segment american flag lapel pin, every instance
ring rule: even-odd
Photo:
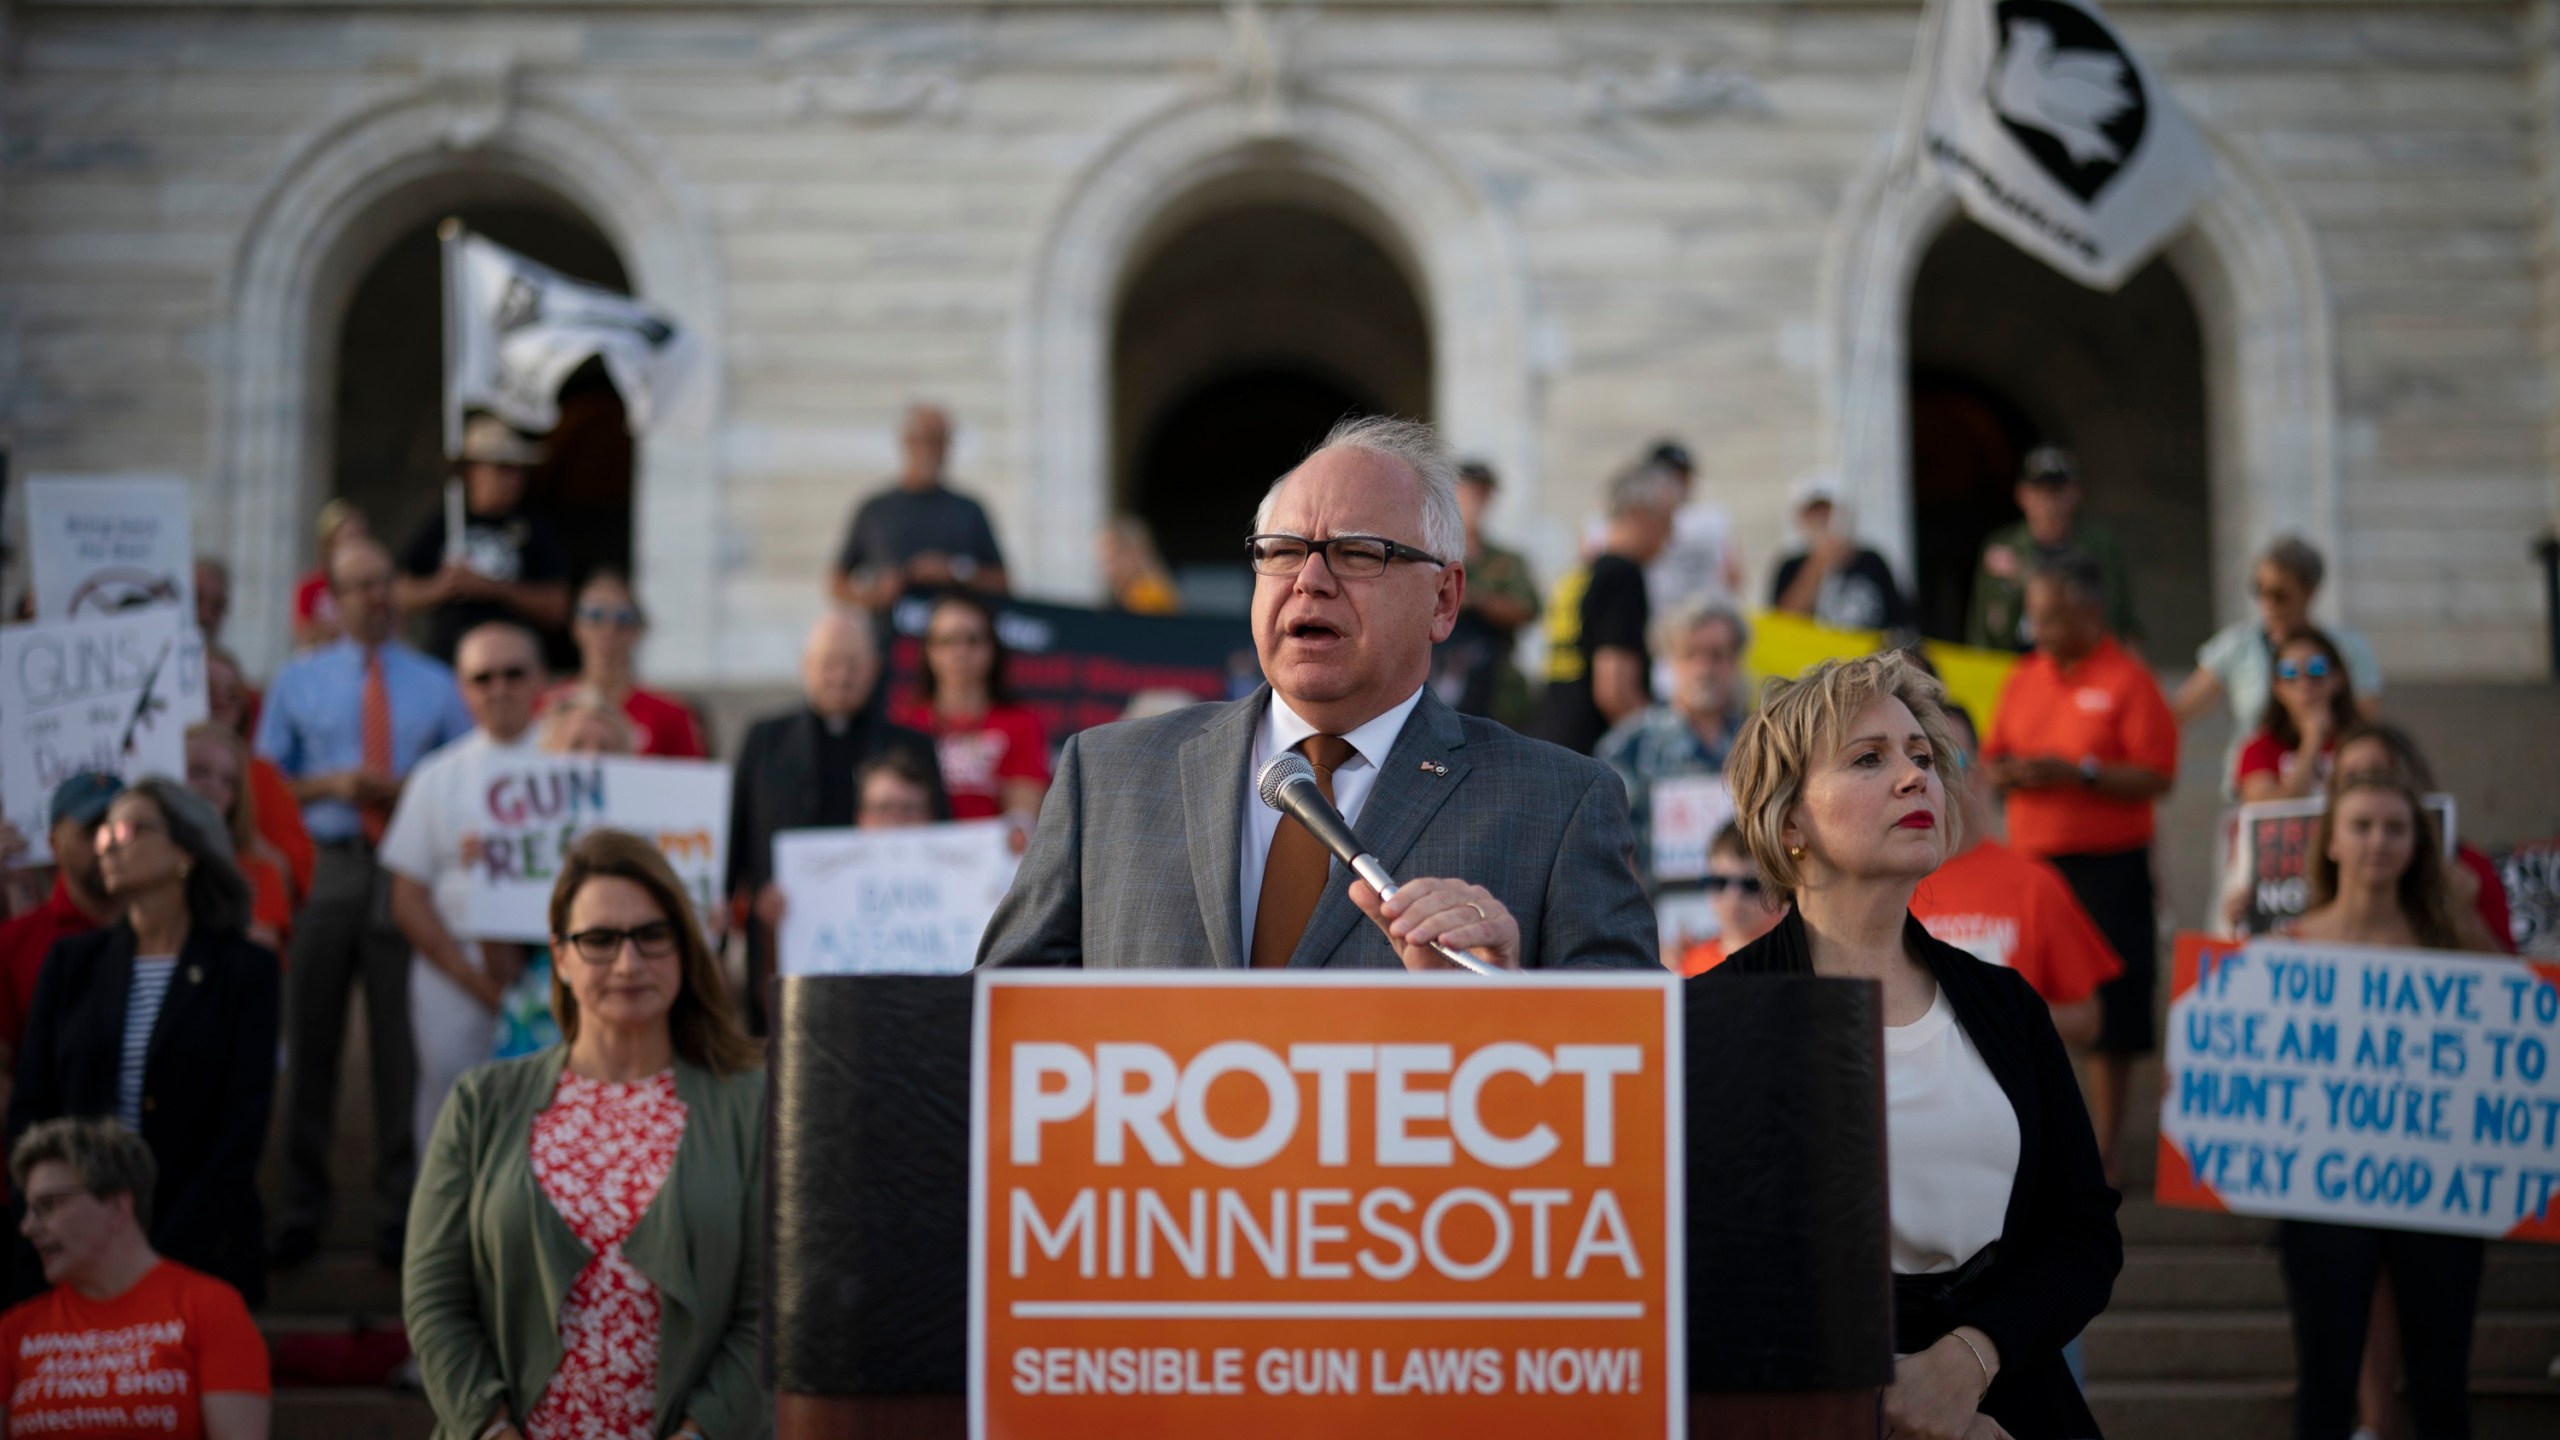
[[[1420,770],[1444,779],[1448,772],[1446,765],[1437,761],[1425,760],[1420,763]]]

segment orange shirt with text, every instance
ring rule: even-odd
[[[2058,871],[1995,840],[1988,840],[1947,862],[1919,884],[1910,911],[1933,936],[1987,961],[2016,970],[2048,1004],[2067,1005],[2083,999],[2123,971],[2121,962]]]
[[[76,1440],[122,1440],[139,1436],[198,1440],[203,1435],[201,1397],[208,1393],[271,1393],[267,1346],[237,1292],[217,1279],[164,1259],[121,1296],[97,1302],[60,1286],[0,1314],[0,1393],[6,1396],[9,1437],[72,1437]]]
[[[2091,757],[2103,764],[2130,764],[2175,777],[2178,760],[2178,731],[2169,707],[2149,669],[2111,640],[2102,640],[2096,649],[2066,669],[2039,652],[2022,657],[2005,685],[1983,753],[1987,759],[2055,757],[2074,766]],[[2006,809],[2009,843],[2031,857],[2115,853],[2147,846],[2154,836],[2154,800],[2106,795],[2075,785],[2009,792]]]

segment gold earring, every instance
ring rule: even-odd
[[[1801,846],[1788,847],[1787,854],[1791,860],[1800,862],[1806,853],[1805,848]]]

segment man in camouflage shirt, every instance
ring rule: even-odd
[[[2095,562],[2104,580],[2104,618],[2111,633],[2132,648],[2139,640],[2126,564],[2110,531],[2080,515],[2083,497],[2072,453],[2055,446],[2042,446],[2026,456],[2013,494],[2025,518],[1992,533],[1986,541],[1974,581],[1966,641],[1972,646],[2024,653],[2034,646],[2025,630],[2025,579],[2039,564],[2074,551]]]
[[[1528,724],[1531,697],[1527,684],[1512,658],[1519,630],[1536,621],[1542,608],[1537,587],[1526,557],[1484,540],[1482,523],[1497,484],[1493,470],[1483,461],[1468,461],[1460,467],[1458,496],[1467,536],[1465,597],[1451,636],[1434,649],[1434,688],[1444,701],[1463,713],[1487,716],[1519,730]]]

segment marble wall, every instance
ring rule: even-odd
[[[956,474],[991,503],[1026,590],[1089,596],[1089,539],[1108,499],[1112,303],[1132,257],[1200,197],[1292,199],[1377,226],[1424,292],[1438,419],[1510,477],[1495,523],[1554,570],[1611,469],[1658,432],[1686,435],[1765,577],[1790,477],[1813,463],[1842,464],[1875,542],[1906,560],[1899,327],[1917,257],[1949,212],[1942,189],[1892,168],[1919,7],[1840,0],[1633,4],[1007,5],[414,4],[53,0],[0,6],[0,415],[15,472],[180,471],[197,482],[199,535],[238,567],[237,639],[254,669],[271,667],[328,468],[336,316],[365,267],[395,236],[461,202],[537,189],[574,203],[615,245],[638,286],[701,332],[719,361],[706,424],[643,445],[638,560],[660,621],[650,664],[667,682],[718,688],[783,678],[849,507],[893,468],[896,412],[914,396],[940,397],[961,419]],[[2205,328],[2217,611],[2242,613],[2241,559],[2274,530],[2303,529],[2333,549],[2337,605],[2404,677],[2532,678],[2545,656],[2539,582],[2525,548],[2553,520],[2560,307],[2553,0],[2392,7],[2125,1],[2117,17],[2214,143],[2226,184],[2172,256]]]

